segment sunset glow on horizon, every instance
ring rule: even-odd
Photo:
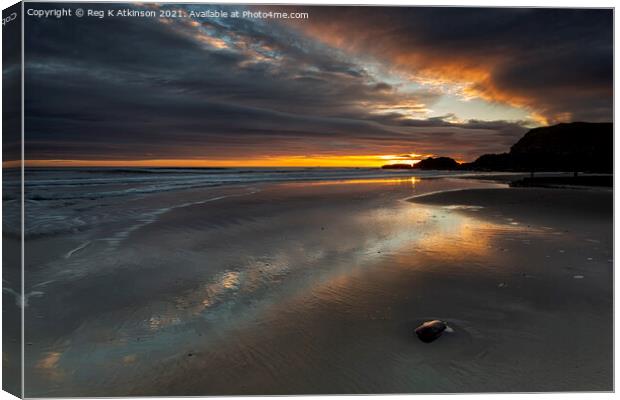
[[[407,164],[414,165],[422,159],[433,155],[423,155],[412,154],[410,155],[377,155],[355,156],[305,156],[271,157],[253,158],[241,160],[232,159],[228,160],[206,159],[202,160],[196,159],[156,159],[134,160],[25,160],[24,167],[184,167],[193,168],[224,167],[228,168],[241,167],[331,167],[349,168],[378,167],[390,164]],[[3,162],[4,167],[17,167],[21,165],[19,161]]]

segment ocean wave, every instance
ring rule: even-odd
[[[422,171],[389,171],[373,168],[227,168],[215,169],[137,168],[95,169],[81,168],[28,168],[25,175],[25,236],[29,238],[86,231],[94,227],[103,227],[109,224],[121,224],[125,227],[116,232],[127,232],[127,227],[138,227],[152,222],[167,210],[187,205],[180,201],[184,196],[166,198],[165,204],[153,208],[146,199],[159,193],[212,188],[237,185],[240,189],[244,186],[270,182],[323,181],[366,179],[425,177],[443,176],[456,174]],[[21,197],[17,187],[21,182],[5,182],[4,201],[5,215],[2,225],[6,234],[19,234],[21,223]],[[113,237],[111,241],[124,239],[122,234],[118,237]]]

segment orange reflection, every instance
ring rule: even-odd
[[[44,357],[36,363],[36,368],[46,375],[49,379],[56,380],[62,379],[64,376],[64,371],[57,366],[61,357],[62,353],[58,352],[49,352],[45,353]]]
[[[132,364],[136,362],[137,360],[137,356],[136,354],[133,354],[125,356],[122,358],[122,362],[125,364]]]
[[[380,178],[358,179],[341,180],[323,181],[297,182],[290,183],[286,183],[286,185],[295,186],[321,186],[332,185],[355,184],[410,184],[414,186],[422,180],[417,177],[404,177],[402,178]]]
[[[417,244],[426,252],[434,254],[441,254],[443,258],[449,259],[456,258],[462,259],[466,258],[488,256],[490,247],[491,239],[497,231],[497,225],[468,218],[459,218],[458,221],[440,221],[434,231],[428,235],[421,238]],[[450,216],[446,218],[454,218]]]
[[[308,298],[317,298],[324,302],[329,302],[368,311],[367,319],[389,319],[392,310],[379,307],[376,298],[366,304],[368,294],[377,289],[373,283],[385,280],[399,280],[399,275],[396,269],[428,271],[438,265],[446,266],[445,274],[459,273],[463,264],[477,263],[478,267],[497,265],[496,259],[502,257],[495,246],[497,238],[508,233],[512,235],[525,233],[532,234],[545,234],[541,229],[490,222],[457,211],[465,208],[457,207],[450,208],[416,205],[394,209],[378,209],[360,216],[356,222],[357,226],[372,226],[375,240],[366,240],[362,252],[346,257],[346,268],[336,265],[332,267],[333,273],[326,275],[323,280],[313,282],[309,290],[302,290],[290,300],[295,303],[291,308],[303,307],[303,304],[316,304]],[[368,264],[374,264],[378,268],[371,268]],[[480,259],[487,261],[479,264]]]

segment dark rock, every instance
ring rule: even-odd
[[[420,340],[426,343],[430,343],[440,337],[447,327],[447,325],[445,322],[438,320],[434,320],[430,321],[427,321],[415,329],[416,334]]]
[[[560,124],[552,126],[532,129],[521,139],[511,147],[510,154],[519,164],[530,170],[552,170],[602,172],[613,173],[613,125],[609,123],[589,123],[575,122],[568,124]]]
[[[501,154],[485,154],[477,158],[474,162],[461,164],[461,169],[466,170],[491,171],[499,171],[512,170],[515,168],[512,157],[507,153],[503,153]]]
[[[384,165],[380,168],[385,169],[412,169],[413,167],[412,165],[408,164],[387,164],[389,165]]]
[[[439,157],[435,158],[429,157],[415,164],[413,168],[425,170],[455,170],[460,168],[458,162],[451,158],[447,157]]]
[[[579,172],[613,173],[613,123],[596,123],[574,122],[531,129],[517,142],[510,149],[509,153],[497,154],[487,154],[480,157],[474,162],[461,165],[462,170],[526,171],[533,173],[539,171],[567,171],[574,172],[576,177]]]

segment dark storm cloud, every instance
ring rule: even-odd
[[[286,24],[245,20],[157,20],[124,18],[53,20],[26,18],[26,131],[28,159],[139,159],[188,158],[211,159],[260,155],[323,154],[398,154],[408,152],[450,154],[469,159],[488,151],[503,151],[524,132],[523,122],[477,121],[456,124],[449,122],[451,115],[428,119],[413,117],[407,112],[376,113],[374,108],[390,109],[406,103],[412,111],[437,101],[439,92],[421,89],[405,93],[373,76],[364,65],[329,47],[291,29]],[[482,40],[483,36],[469,32],[466,25],[460,30],[472,40]],[[583,65],[582,70],[596,75],[605,71]],[[312,8],[312,20],[304,23],[315,25],[319,8]],[[511,82],[511,70],[505,69],[504,81]],[[597,107],[604,115],[606,104],[604,100]],[[407,27],[394,27],[404,33]],[[579,104],[586,111],[589,104]],[[519,85],[529,91],[537,89]]]
[[[573,120],[611,120],[612,112],[613,45],[613,14],[611,10],[442,8],[387,8],[375,13],[373,7],[331,7],[311,10],[313,23],[297,26],[316,37],[352,52],[369,54],[397,65],[413,75],[422,75],[436,79],[467,83],[469,92],[490,100],[517,105],[523,105],[552,121],[563,116]]]

